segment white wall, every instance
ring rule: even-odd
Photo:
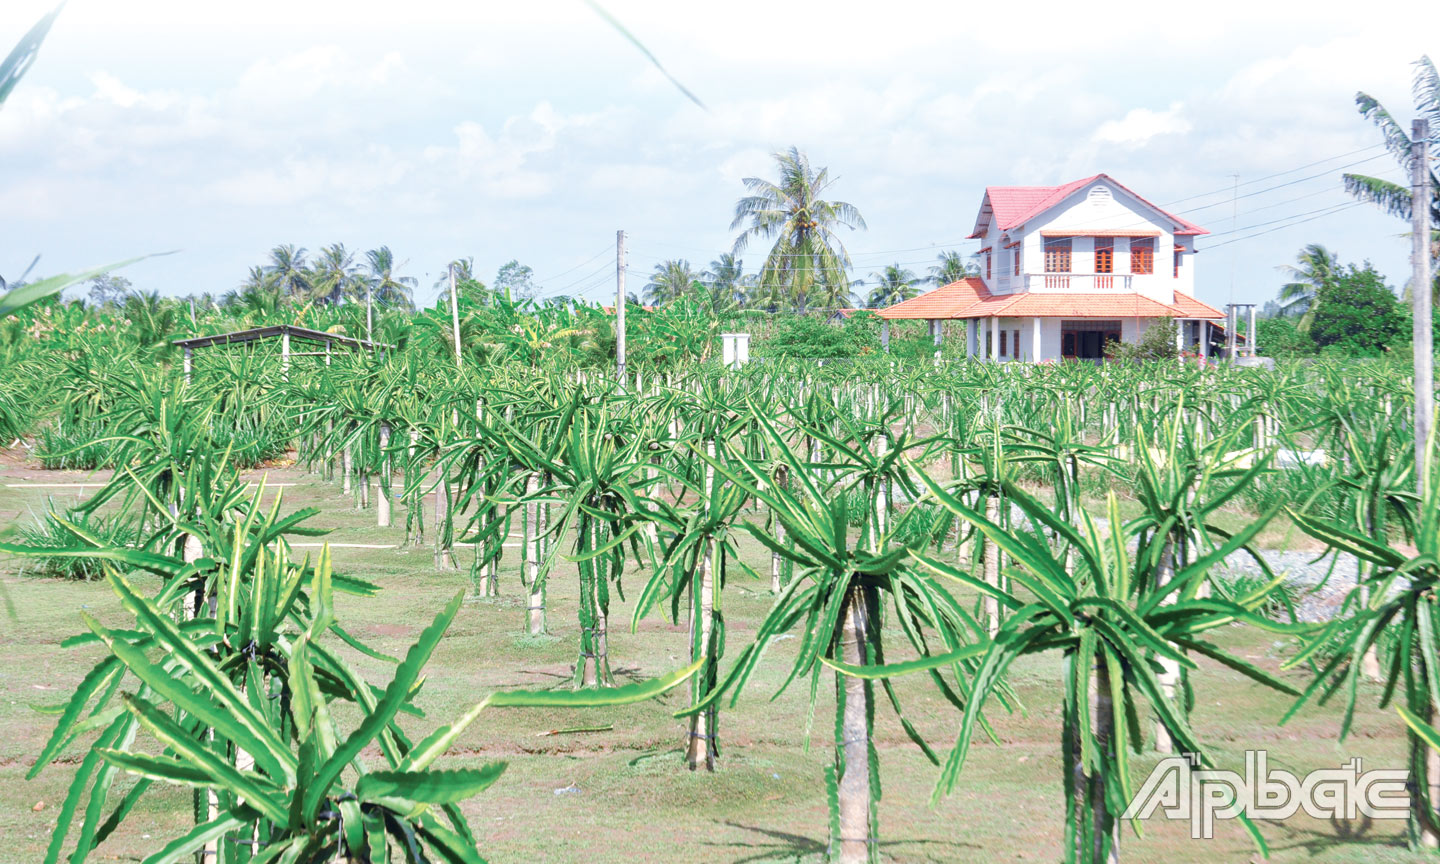
[[[1102,179],[1092,186],[1080,189],[1064,202],[1011,234],[1023,231],[1023,267],[1026,274],[1037,275],[1044,273],[1044,231],[1125,230],[1162,232],[1155,239],[1154,273],[1150,275],[1134,275],[1130,274],[1129,243],[1126,237],[1114,237],[1115,276],[1131,276],[1131,289],[1164,304],[1174,303],[1173,292],[1177,289],[1193,294],[1195,260],[1193,254],[1187,254],[1183,261],[1179,280],[1173,277],[1173,251],[1176,239],[1171,232],[1168,222],[1156,223],[1150,209],[1114,184]],[[1094,273],[1094,245],[1092,236],[1077,236],[1072,239],[1072,274],[1090,274]],[[1095,290],[1089,279],[1071,280],[1070,292],[1081,293]],[[1110,191],[1110,199],[1097,202],[1089,199],[1090,190],[1098,186]],[[1032,290],[1044,291],[1043,280],[1036,280]],[[1190,238],[1179,238],[1182,245],[1194,249]]]

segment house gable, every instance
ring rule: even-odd
[[[999,186],[986,188],[971,238],[984,237],[991,227],[1006,231],[1026,228],[1038,218],[1082,193],[1088,196],[1095,188],[1108,189],[1112,199],[1126,201],[1149,214],[1149,221],[1175,235],[1190,236],[1208,233],[1201,227],[1163,210],[1105,174],[1100,174],[1056,186]]]

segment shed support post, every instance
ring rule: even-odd
[[[185,380],[187,384],[191,383],[192,377],[192,368],[193,348],[187,345],[183,349],[183,369]]]

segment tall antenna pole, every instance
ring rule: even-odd
[[[460,336],[460,326],[458,312],[458,299],[457,282],[454,262],[451,262],[448,269],[449,289],[452,318],[455,353],[455,358],[457,369],[461,368],[462,360]]]
[[[626,304],[625,281],[626,259],[626,233],[623,229],[617,231],[616,332],[617,336],[616,347],[617,354],[616,369],[617,378],[623,388],[626,372],[626,322],[625,314]]]
[[[1425,495],[1428,478],[1429,437],[1434,413],[1433,342],[1432,321],[1432,290],[1430,270],[1431,242],[1430,209],[1432,198],[1428,161],[1429,125],[1426,119],[1415,119],[1412,126],[1412,275],[1414,378],[1414,412],[1416,470],[1418,489],[1421,495]]]

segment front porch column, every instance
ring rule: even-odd
[[[888,319],[882,319],[880,337],[883,351],[889,354],[890,346],[890,331]]]
[[[1201,357],[1208,361],[1209,357],[1209,346],[1211,322],[1207,320],[1200,322],[1200,345],[1199,352]]]
[[[934,349],[934,359],[937,364],[941,361],[942,331],[942,322],[937,319],[931,319],[929,323]]]
[[[966,320],[966,340],[967,358],[974,360],[978,351],[978,319],[971,318]]]
[[[1041,349],[1042,343],[1042,318],[1037,316],[1032,319],[1032,333],[1031,362],[1038,363],[1042,361],[1043,357],[1043,353]]]
[[[1176,322],[1177,326],[1176,337],[1176,344],[1177,354],[1183,354],[1185,347],[1185,333],[1188,323],[1185,319],[1181,319]]]
[[[1000,336],[1000,318],[994,315],[990,320],[991,335],[989,356],[992,362],[999,362]]]

